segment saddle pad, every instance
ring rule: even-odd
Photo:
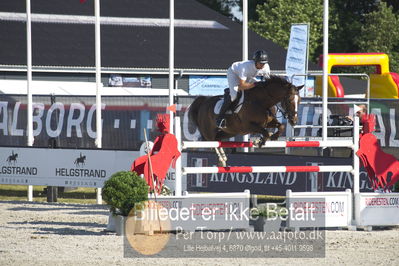
[[[234,113],[238,113],[240,110],[242,106],[244,99],[244,93],[241,93],[241,96],[236,106],[235,105]],[[221,113],[220,112],[220,110],[223,104],[223,97],[216,102],[214,109],[214,113],[217,114]],[[225,113],[228,114],[232,114],[231,110],[229,110]]]

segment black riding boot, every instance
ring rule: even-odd
[[[225,91],[223,104],[220,110],[220,112],[217,118],[216,122],[216,126],[221,129],[226,128],[225,114],[228,109],[229,109],[232,102],[231,99],[230,95],[228,90],[226,91]]]

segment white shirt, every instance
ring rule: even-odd
[[[256,81],[255,77],[258,76],[262,76],[266,77],[266,78],[270,76],[270,68],[268,64],[266,63],[261,70],[256,68],[254,60],[248,60],[246,61],[241,61],[233,63],[231,67],[230,68],[233,73],[240,79],[250,83],[252,83]],[[239,82],[239,80],[236,81]]]

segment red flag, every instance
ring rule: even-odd
[[[176,113],[176,104],[174,104],[172,105],[167,107],[166,109],[173,112],[174,113]]]
[[[80,0],[80,3],[83,3],[87,0]]]

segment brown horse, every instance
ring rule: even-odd
[[[221,130],[216,127],[216,115],[214,112],[215,105],[222,96],[215,96],[211,97],[201,96],[197,97],[191,105],[189,111],[189,118],[198,128],[203,139],[209,141],[218,141],[239,135],[254,134],[261,134],[261,138],[256,143],[260,148],[268,139],[276,141],[286,127],[278,121],[276,117],[277,108],[276,104],[280,103],[283,115],[286,117],[291,125],[295,125],[297,121],[297,113],[300,100],[299,91],[303,86],[297,87],[292,84],[282,77],[276,76],[272,76],[265,81],[257,82],[254,88],[245,91],[243,103],[239,112],[226,115],[226,128]],[[273,134],[269,134],[268,128],[279,129]],[[222,150],[217,151],[219,157],[219,161],[222,165],[226,165],[222,161],[219,154]]]

